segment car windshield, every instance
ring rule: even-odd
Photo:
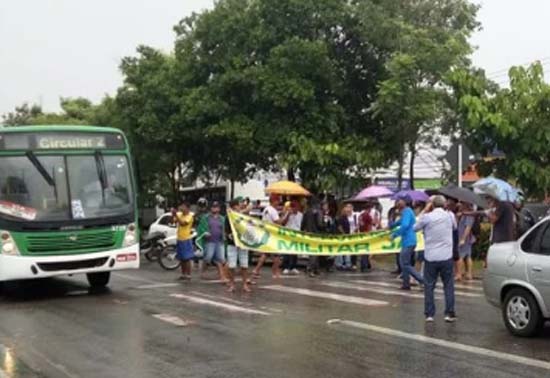
[[[124,155],[99,155],[43,156],[28,153],[27,155],[14,157],[0,157],[0,216],[28,221],[63,221],[77,219],[92,219],[127,214],[132,211],[132,189],[128,161]]]

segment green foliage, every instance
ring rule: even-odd
[[[111,124],[125,130],[135,151],[143,198],[159,193],[176,201],[181,179],[201,177],[209,181],[221,176],[232,181],[244,181],[257,170],[285,169],[297,173],[312,190],[330,189],[388,165],[403,155],[403,146],[414,146],[424,134],[432,134],[448,116],[443,110],[449,103],[443,80],[454,68],[468,65],[467,55],[472,51],[467,39],[477,26],[475,18],[477,7],[466,0],[384,0],[219,0],[213,9],[181,20],[175,28],[176,40],[173,54],[166,54],[148,46],[138,46],[136,56],[124,58],[120,66],[124,80],[115,98],[106,98],[97,107],[83,99],[62,100],[62,114],[39,114],[45,123],[59,122]],[[20,119],[27,120],[31,109],[21,109]]]
[[[18,126],[29,125],[33,123],[33,119],[38,116],[42,114],[42,110],[40,106],[34,104],[30,106],[26,102],[23,105],[16,107],[14,112],[10,112],[7,114],[2,116],[2,123],[7,126]]]
[[[489,161],[482,165],[483,173],[492,173],[509,180],[516,182],[532,197],[545,198],[550,187],[550,155],[547,150],[550,140],[550,86],[544,80],[543,67],[539,62],[528,68],[515,67],[510,70],[510,88],[500,88],[489,82],[479,73],[459,72],[454,75],[453,81],[463,118],[464,131],[471,143],[484,155],[489,155],[497,151],[503,151],[506,159]]]
[[[490,246],[491,226],[489,223],[481,223],[480,234],[477,239],[472,248],[472,259],[483,259],[486,255],[488,251]]]

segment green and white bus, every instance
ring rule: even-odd
[[[0,281],[18,280],[77,274],[86,274],[91,287],[100,287],[108,284],[111,270],[139,269],[139,243],[137,219],[136,189],[130,152],[126,138],[121,131],[113,128],[82,126],[23,126],[0,128]]]

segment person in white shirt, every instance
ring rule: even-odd
[[[281,217],[276,207],[280,204],[280,199],[278,195],[270,195],[270,204],[263,210],[262,215],[262,221],[267,223],[271,223],[280,225],[284,225],[288,219],[288,212],[285,216]],[[280,270],[281,260],[280,255],[272,254],[272,272],[273,278],[280,278]],[[259,259],[257,264],[253,272],[254,277],[259,278],[261,269],[263,266],[267,258],[267,254],[262,254]]]
[[[438,276],[441,276],[444,288],[445,304],[445,322],[456,322],[455,307],[454,282],[453,266],[454,268],[453,255],[453,232],[457,227],[455,215],[445,210],[446,200],[443,196],[437,195],[432,198],[424,210],[420,215],[420,219],[414,226],[415,231],[423,231],[424,235],[425,251],[424,257],[425,261],[424,273],[425,291],[425,314],[427,322],[434,322],[435,310],[434,291]]]
[[[300,210],[299,204],[296,200],[290,203],[290,208],[287,223],[286,221],[285,227],[300,232],[303,218],[303,214]],[[293,274],[298,276],[299,272],[297,268],[298,256],[296,255],[290,255],[288,254],[283,256],[283,275]]]

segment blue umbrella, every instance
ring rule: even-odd
[[[515,202],[519,200],[519,190],[515,188],[510,184],[503,180],[492,177],[488,177],[480,180],[473,184],[474,191],[479,194],[487,195],[496,199],[500,201]]]
[[[425,192],[416,190],[402,190],[394,195],[391,199],[396,200],[402,198],[406,196],[409,196],[412,201],[421,202],[427,202],[429,201],[429,197]]]

